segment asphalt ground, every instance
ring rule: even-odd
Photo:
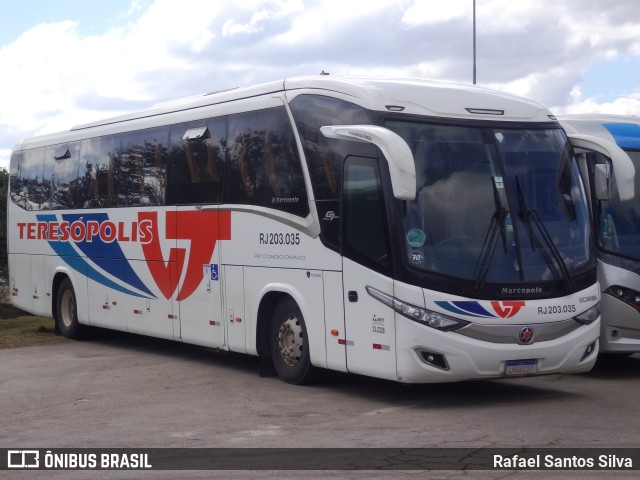
[[[179,343],[102,330],[89,340],[0,350],[0,448],[276,448],[456,448],[489,449],[509,447],[548,448],[640,448],[640,417],[637,406],[640,395],[640,356],[600,359],[591,373],[576,375],[559,375],[450,384],[406,385],[359,376],[327,372],[315,386],[291,386],[274,377],[260,377],[258,358],[232,354],[225,355]],[[0,478],[451,478],[640,478],[640,471],[403,471],[399,472],[326,470],[306,471],[42,471],[0,471]]]

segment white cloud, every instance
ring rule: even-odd
[[[416,0],[404,13],[401,20],[407,25],[411,27],[428,24],[436,24],[459,18],[463,18],[472,19],[472,13],[471,4],[470,0],[450,0],[446,2],[436,1],[426,1]]]
[[[77,22],[71,21],[39,25],[27,31],[11,44],[0,49],[0,70],[3,74],[0,84],[0,125],[10,126],[12,130],[33,135],[66,129],[76,124],[121,113],[132,108],[126,104],[155,103],[157,94],[144,77],[153,77],[158,72],[188,70],[196,67],[191,58],[184,58],[175,53],[176,49],[185,48],[196,54],[204,49],[215,36],[207,27],[218,12],[213,3],[205,1],[181,3],[160,0],[151,6],[137,22],[113,29],[102,35],[81,37],[77,33]],[[78,104],[90,97],[113,99],[111,108],[90,109]],[[7,165],[8,156],[0,152],[0,165]]]
[[[250,4],[240,4],[239,6],[243,8],[240,16],[250,15],[250,17],[247,22],[236,21],[233,17],[222,24],[222,35],[226,37],[242,33],[247,34],[256,33],[264,30],[268,22],[281,19],[295,15],[300,14],[304,12],[304,3],[300,0],[284,0],[286,1],[264,2],[250,2]]]
[[[141,1],[142,0],[133,0],[130,5],[129,9],[128,10],[124,15],[124,16],[129,17],[139,12],[143,9],[143,5]]]
[[[8,170],[10,156],[11,154],[11,149],[7,149],[3,148],[1,149],[0,150],[0,168],[4,168]]]
[[[73,125],[144,107],[160,101],[239,85],[320,72],[429,77],[471,83],[472,0],[245,0],[239,1],[181,0],[157,0],[148,6],[136,0],[120,25],[100,35],[80,36],[77,21],[36,25],[0,51],[0,166],[8,162],[8,151],[21,137],[68,128]],[[580,93],[588,73],[597,65],[618,57],[640,62],[640,11],[635,0],[580,0],[579,5],[570,0],[477,0],[478,83],[527,96],[558,109],[569,111],[603,111],[640,114],[640,88],[611,94],[602,82],[602,95]]]
[[[176,2],[171,0],[156,0],[135,24],[131,26],[124,39],[127,45],[151,57],[157,53],[163,56],[162,61],[171,56],[166,55],[171,48],[187,46],[195,52],[200,52],[215,36],[210,27],[211,22],[220,14],[222,2],[213,2],[205,0],[193,0]],[[161,64],[149,57],[149,61],[157,68]]]
[[[572,102],[565,106],[555,108],[554,112],[560,114],[597,114],[634,115],[640,117],[640,91],[621,97],[609,102],[600,102],[593,98],[583,98],[580,88],[576,87],[571,93]]]
[[[566,16],[563,1],[553,2],[542,0],[519,0],[515,2],[508,0],[477,0],[477,26],[478,32],[497,33],[507,32],[521,34],[537,24],[550,22],[554,25]]]

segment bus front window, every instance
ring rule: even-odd
[[[405,139],[412,150],[416,164],[417,192],[415,200],[403,202],[404,242],[409,266],[414,269],[469,281],[475,293],[479,294],[485,284],[508,284],[570,281],[574,274],[593,267],[589,251],[592,247],[585,197],[576,162],[561,130],[518,130],[438,125],[393,121],[385,125]]]
[[[620,201],[614,177],[610,199],[605,201],[599,201],[596,210],[596,226],[598,233],[599,247],[608,252],[640,261],[640,202],[633,200],[624,202]],[[626,150],[635,167],[636,172],[640,171],[640,151],[632,151]],[[635,191],[640,193],[640,176],[635,175]],[[596,155],[595,163],[601,163],[605,161],[602,156]]]

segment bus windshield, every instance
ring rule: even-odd
[[[621,255],[636,260],[640,260],[640,203],[636,201],[620,201],[614,181],[611,194],[609,200],[600,201],[596,211],[599,246],[606,251],[614,254]],[[640,171],[640,151],[625,150],[634,164],[636,171]],[[635,191],[640,192],[640,176],[635,175]]]
[[[477,291],[486,283],[541,283],[565,281],[571,286],[573,277],[593,268],[591,231],[584,191],[577,163],[562,129],[498,129],[470,126],[449,126],[398,121],[389,121],[386,126],[404,138],[412,150],[416,164],[417,192],[415,200],[405,202],[403,212],[405,244],[408,264],[415,269],[471,281]]]

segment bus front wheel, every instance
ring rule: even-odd
[[[58,290],[57,299],[57,304],[56,319],[58,330],[65,337],[76,339],[80,337],[82,333],[82,325],[78,322],[77,313],[77,305],[75,293],[73,286],[69,278],[65,278],[61,283]]]
[[[271,325],[270,340],[271,355],[276,372],[283,381],[293,384],[302,384],[310,382],[315,374],[310,360],[308,336],[303,316],[296,302],[289,298],[282,299],[275,309]]]

